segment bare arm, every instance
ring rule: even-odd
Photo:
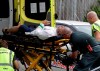
[[[16,55],[14,55],[13,63],[14,67],[14,68],[18,70],[19,68],[19,63],[16,57]]]
[[[50,21],[46,20],[43,20],[42,22],[45,26],[48,25],[46,26],[50,25]]]
[[[79,53],[79,51],[75,51],[71,53],[73,54],[70,55],[71,58],[76,59],[77,59],[77,57]]]
[[[96,31],[94,34],[95,39],[98,41],[100,41],[100,32]]]
[[[19,69],[19,65],[18,60],[14,60],[14,65],[15,69],[19,70],[17,69]]]

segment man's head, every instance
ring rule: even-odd
[[[3,47],[8,48],[8,44],[6,40],[0,39],[0,44],[1,46],[0,47]]]
[[[70,39],[71,33],[72,35],[72,31],[69,27],[63,26],[58,26],[57,29],[57,34],[65,38],[66,39]]]
[[[92,24],[99,19],[95,11],[91,11],[87,13],[87,18],[88,22],[90,22]]]

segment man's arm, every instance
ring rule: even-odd
[[[49,26],[50,25],[50,21],[46,20],[43,20],[42,22],[45,26]]]
[[[77,57],[79,53],[78,49],[77,51],[71,52],[73,53],[69,56],[72,57],[70,58],[77,59]]]
[[[19,70],[17,69],[19,69],[19,65],[18,60],[14,60],[14,65],[15,69]]]
[[[19,63],[16,57],[16,55],[14,55],[13,63],[14,67],[14,68],[18,70],[19,68]]]
[[[96,23],[92,24],[92,30],[94,37],[97,41],[100,41],[100,25]]]
[[[98,41],[100,41],[100,32],[98,31],[97,30],[94,34],[95,39]]]

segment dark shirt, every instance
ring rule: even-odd
[[[70,43],[74,46],[72,48],[72,52],[76,51],[77,50],[81,52],[79,53],[84,53],[89,51],[87,48],[87,47],[89,43],[91,47],[93,47],[99,44],[96,42],[98,41],[94,40],[96,39],[91,36],[83,32],[76,31],[78,32],[73,32],[70,39]]]

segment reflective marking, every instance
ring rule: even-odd
[[[11,60],[12,59],[11,54],[12,56],[12,51],[10,51],[9,56],[9,63],[0,63],[0,66],[9,66],[13,67]]]

